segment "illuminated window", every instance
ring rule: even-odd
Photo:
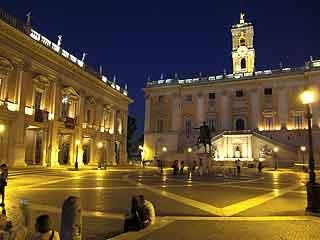
[[[245,58],[242,58],[241,61],[241,69],[246,69],[246,62]]]
[[[40,110],[41,108],[42,93],[39,91],[35,91],[34,100],[34,107],[36,110]]]
[[[212,131],[216,131],[217,128],[216,119],[209,119],[208,122],[209,129]]]
[[[268,116],[264,118],[264,120],[265,130],[273,130],[273,118],[272,116]]]
[[[163,132],[163,124],[164,126],[163,121],[162,119],[158,119],[157,122],[156,131],[159,132]]]
[[[295,129],[303,129],[303,123],[304,119],[303,116],[303,112],[297,112],[293,117],[293,124]]]
[[[66,95],[64,98],[63,96],[62,103],[62,111],[61,113],[62,117],[68,117],[69,113],[69,99]]]
[[[185,122],[185,127],[187,135],[190,135],[192,130],[192,123],[191,119],[186,119]]]

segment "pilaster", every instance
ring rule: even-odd
[[[279,120],[281,128],[281,129],[285,129],[287,128],[288,118],[288,88],[286,87],[280,87],[278,90],[278,104]]]
[[[204,97],[202,92],[199,92],[197,96],[197,126],[201,126],[205,120],[204,102]]]
[[[151,119],[150,119],[151,103],[151,97],[150,95],[146,95],[145,98],[145,114],[144,131],[146,132],[150,131],[150,123]]]
[[[250,97],[251,103],[250,101],[251,109],[251,129],[256,130],[254,129],[258,129],[260,121],[261,109],[260,97],[258,89],[254,88],[256,89],[251,89],[250,93]]]

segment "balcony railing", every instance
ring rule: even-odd
[[[62,56],[75,64],[85,71],[87,72],[106,84],[108,86],[112,88],[126,96],[128,95],[127,87],[122,88],[114,82],[109,81],[107,77],[102,75],[102,74],[83,62],[83,61],[79,59],[65,50],[44,36],[40,34],[33,29],[29,25],[10,15],[7,12],[0,8],[0,19],[9,25],[18,30],[31,37],[33,40],[38,42]]]

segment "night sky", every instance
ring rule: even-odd
[[[143,132],[144,110],[144,101],[142,89],[145,85],[148,75],[153,79],[159,79],[162,72],[167,76],[173,76],[176,71],[181,78],[193,76],[201,72],[205,75],[210,74],[221,74],[225,68],[230,72],[232,68],[231,55],[231,41],[230,26],[239,22],[240,9],[244,9],[247,19],[255,25],[256,70],[278,68],[280,61],[286,66],[302,66],[311,56],[320,57],[320,0],[283,0],[253,1],[227,0],[223,1],[213,0],[182,1],[176,0],[148,0],[129,0],[81,1],[69,0],[37,1],[33,0],[27,1],[7,0],[1,2],[0,7],[17,17],[24,20],[27,12],[32,11],[32,23],[35,30],[47,37],[52,41],[56,42],[58,33],[63,34],[63,48],[80,58],[85,50],[88,54],[85,62],[98,70],[98,65],[102,64],[104,72],[111,80],[115,73],[121,86],[128,82],[129,94],[136,102],[130,106],[130,113],[137,118],[139,133]]]

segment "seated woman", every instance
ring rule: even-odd
[[[131,202],[131,208],[128,215],[126,217],[124,224],[124,232],[133,231],[138,231],[143,228],[143,224],[141,216],[141,210],[139,209],[137,197],[133,196]]]
[[[59,233],[53,230],[51,230],[51,221],[49,216],[47,215],[42,215],[38,217],[37,216],[35,228],[37,233],[36,233],[33,239],[36,240],[60,240],[60,238]]]

